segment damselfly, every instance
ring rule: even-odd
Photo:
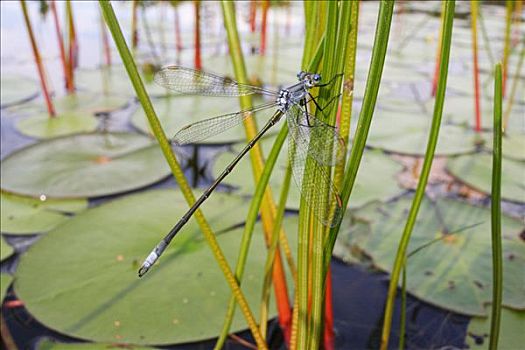
[[[279,91],[273,91],[260,87],[242,84],[227,78],[204,72],[178,66],[171,66],[161,69],[155,76],[155,81],[162,86],[181,94],[189,94],[211,96],[227,96],[232,97],[245,95],[260,94],[273,97],[273,101],[253,108],[211,118],[188,125],[177,132],[172,141],[176,145],[182,145],[199,141],[222,132],[240,123],[247,118],[273,107],[277,110],[255,137],[251,140],[193,205],[167,235],[159,243],[148,256],[139,270],[139,277],[143,276],[157,260],[175,236],[220,183],[263,135],[285,115],[288,125],[289,157],[293,175],[305,201],[320,222],[327,226],[333,226],[340,222],[342,214],[342,203],[337,190],[330,179],[331,167],[337,164],[345,155],[344,142],[334,127],[323,122],[308,112],[308,102],[312,101],[319,107],[308,90],[314,87],[322,87],[331,83],[321,84],[321,75],[302,71],[297,75],[299,82]],[[304,171],[307,160],[309,171]]]

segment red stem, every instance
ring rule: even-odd
[[[438,52],[438,54],[436,57],[435,67],[433,79],[431,95],[434,98],[437,90],[437,85],[439,76],[440,58],[440,52]],[[439,50],[440,50],[439,46],[438,49]]]
[[[135,51],[138,44],[138,40],[137,21],[137,8],[138,2],[137,0],[133,0],[132,5],[132,48],[133,52]]]
[[[291,330],[292,312],[288,296],[288,289],[284,278],[285,274],[283,267],[280,251],[278,250],[275,256],[274,267],[272,273],[273,277],[274,290],[276,298],[276,303],[278,311],[278,318],[279,324],[283,332],[286,344],[289,344],[291,335]]]
[[[70,94],[75,92],[74,74],[74,70],[78,65],[78,46],[73,16],[71,2],[68,0],[66,3],[66,8],[67,12],[69,33],[68,37],[69,41],[68,54],[68,66],[71,85],[68,90]]]
[[[182,42],[180,28],[179,16],[177,8],[174,9],[175,13],[174,21],[175,29],[175,33],[176,49],[179,56],[182,50]]]
[[[257,10],[256,0],[251,0],[250,5],[249,21],[250,23],[250,30],[252,33],[255,32],[256,26],[256,8]]]
[[[195,0],[194,4],[195,6],[195,54],[194,61],[195,69],[200,70],[202,69],[201,54],[200,30],[200,0]]]
[[[263,7],[262,21],[261,28],[261,34],[260,53],[261,55],[265,55],[266,44],[267,24],[267,16],[269,5],[269,0],[264,0]]]
[[[329,266],[327,273],[326,281],[325,302],[325,311],[324,334],[324,350],[334,350],[335,346],[334,320],[333,313],[332,283],[331,268]]]
[[[101,29],[105,58],[106,66],[111,66],[111,51],[108,37],[104,21],[102,19],[101,24]]]
[[[40,54],[34,36],[27,9],[25,1],[21,0],[20,2],[22,7],[23,14],[26,26],[30,40],[35,62],[38,72],[47,108],[50,117],[55,117],[56,113],[50,97],[49,91],[46,80],[43,66]]]
[[[65,86],[67,91],[69,91],[71,84],[71,80],[67,66],[66,57],[65,52],[64,41],[60,27],[58,16],[56,8],[56,1],[54,0],[50,2],[50,5],[53,16],[59,47],[61,61],[63,69]]]

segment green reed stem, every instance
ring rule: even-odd
[[[385,308],[383,329],[381,339],[381,350],[387,350],[392,322],[394,303],[401,270],[406,256],[406,252],[425,190],[434,156],[439,134],[440,127],[445,95],[449,61],[453,22],[455,6],[455,1],[448,1],[446,4],[444,21],[443,22],[443,39],[440,56],[441,61],[439,72],[439,79],[434,108],[432,124],[428,141],[423,165],[420,177],[408,217],[398,248],[390,280],[387,299]]]
[[[499,337],[501,318],[501,311],[503,284],[501,221],[501,183],[502,161],[502,66],[499,62],[495,67],[494,101],[493,152],[492,179],[491,202],[491,224],[493,272],[493,284],[492,307],[491,328],[489,342],[489,349],[493,350],[497,350]]]
[[[272,273],[274,264],[275,256],[278,251],[277,248],[278,248],[280,228],[282,224],[291,181],[291,167],[289,164],[286,169],[285,176],[283,180],[281,192],[277,210],[277,215],[275,219],[275,226],[271,238],[264,271],[264,278],[261,301],[260,314],[260,325],[261,333],[266,337],[269,307],[269,301],[271,288]]]
[[[106,22],[110,30],[132,84],[144,110],[152,131],[158,142],[175,178],[177,181],[186,200],[190,206],[195,202],[195,198],[180,166],[171,148],[171,145],[166,136],[157,117],[149,97],[145,89],[130,51],[127,45],[110,2],[102,0],[99,3],[103,12]],[[194,216],[196,219],[219,265],[237,301],[257,344],[260,349],[267,349],[266,345],[260,333],[252,313],[235,277],[229,266],[227,261],[222,252],[214,234],[201,211],[197,210]]]
[[[347,207],[348,203],[355,181],[364,150],[375,107],[387,50],[394,5],[394,1],[381,1],[379,11],[370,65],[363,101],[363,103],[352,147],[352,151],[346,169],[341,196],[343,203],[343,208]],[[324,267],[326,272],[330,263],[331,256],[337,235],[340,228],[340,224],[330,229],[325,248],[325,258]]]
[[[242,237],[235,271],[235,275],[240,284],[242,280],[245,266],[254,229],[267,186],[276,162],[283,144],[288,134],[287,124],[285,123],[277,137],[266,162],[262,173],[257,184],[255,192],[252,199],[244,227],[244,231]],[[215,345],[216,350],[222,349],[229,333],[235,310],[236,300],[232,297],[230,300],[223,327],[219,337]],[[279,233],[281,226],[279,222],[275,222],[273,231],[277,230]],[[266,333],[261,330],[263,338]],[[270,278],[273,276],[270,273]]]

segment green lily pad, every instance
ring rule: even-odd
[[[455,96],[455,97],[446,97],[443,113],[443,121],[468,126],[473,129],[475,125],[475,119],[474,96]],[[525,119],[523,116],[525,112],[524,108],[516,104],[512,109],[509,118],[509,123],[507,127],[507,131],[514,133],[525,133]],[[493,120],[494,116],[493,111],[493,102],[486,100],[481,100],[481,128],[489,130],[493,128]],[[431,108],[433,105],[433,101],[430,101],[427,108]]]
[[[92,115],[84,113],[84,114],[69,113],[59,114],[52,118],[47,113],[43,113],[19,120],[15,125],[16,129],[23,134],[32,137],[43,139],[55,138],[55,137],[79,133],[86,132],[90,132],[96,130],[98,122]]]
[[[421,156],[425,154],[431,122],[430,118],[424,118],[409,114],[402,114],[391,112],[389,113],[383,113],[377,118],[373,119],[369,136],[367,142],[368,146],[385,150],[391,152],[403,154]],[[476,133],[467,128],[453,125],[442,125],[441,127],[436,151],[436,155],[452,155],[468,153],[475,151],[479,137]]]
[[[13,247],[6,242],[3,237],[4,236],[0,236],[0,261],[2,261],[12,255],[14,251]]]
[[[240,110],[238,99],[234,98],[211,97],[195,96],[171,96],[171,97],[153,100],[154,107],[163,128],[168,137],[172,136],[183,127],[197,121]],[[207,144],[230,143],[245,139],[245,132],[243,127],[240,125],[236,127],[205,140],[199,141],[199,144]],[[144,133],[152,134],[142,107],[139,106],[131,118],[132,125]],[[261,118],[257,117],[259,123],[267,122],[265,117],[269,113],[273,113],[276,109],[270,109],[259,114]],[[256,99],[256,104],[261,100]]]
[[[191,219],[159,261],[145,277],[138,279],[137,272],[139,265],[151,250],[185,212],[189,207],[177,190],[155,190],[125,197],[86,211],[49,233],[22,255],[17,271],[15,286],[16,293],[33,316],[45,325],[62,333],[90,341],[161,345],[202,340],[217,336],[222,327],[231,292],[195,220]],[[257,318],[266,252],[260,224],[255,229],[247,262],[242,288]],[[203,207],[204,214],[216,233],[240,219],[236,211],[248,206],[234,197],[223,195],[224,200],[218,202],[215,193]],[[215,236],[232,267],[237,258],[242,228]],[[241,313],[237,312],[231,331],[236,331],[247,327]],[[287,231],[291,232],[297,223],[297,217],[287,217],[284,222]],[[271,316],[275,315],[274,306],[271,306]]]
[[[39,343],[37,349],[40,350],[109,350],[113,349],[116,350],[120,349],[135,350],[153,350],[157,348],[138,346],[127,344],[124,346],[119,346],[118,344],[112,343],[64,343],[56,342],[49,340],[45,340],[40,342]]]
[[[525,334],[523,331],[525,328],[525,312],[512,310],[504,308],[503,307],[498,345],[498,349],[505,350],[513,350],[522,348],[523,344],[525,344]],[[476,350],[489,349],[489,342],[491,315],[483,318],[479,317],[472,318],[469,324],[465,341],[469,348]]]
[[[1,171],[2,189],[9,192],[36,197],[44,195],[50,198],[80,198],[101,196],[119,193],[143,187],[161,180],[170,173],[158,144],[146,136],[128,133],[94,133],[92,134],[80,134],[54,139],[35,144],[15,152],[3,160]]]
[[[10,275],[2,273],[0,273],[0,303],[3,302],[4,299],[6,295],[6,293],[10,285],[13,280],[13,277]]]
[[[483,153],[481,154],[465,155],[447,160],[447,168],[450,173],[464,183],[488,195],[491,193],[492,179],[492,155]],[[513,159],[503,158],[502,169],[501,195],[503,199],[519,202],[525,202],[525,187],[523,183],[525,176],[525,162],[512,160]]]
[[[1,192],[1,216],[0,231],[12,234],[30,234],[46,232],[58,225],[69,218],[68,213],[77,213],[87,208],[88,203],[86,199],[70,200],[54,200],[43,197],[42,200],[33,198],[23,197]]]
[[[39,92],[38,82],[16,76],[11,76],[2,74],[1,80],[0,97],[0,106],[3,108],[11,106],[20,103],[24,102],[32,98],[36,97]]]
[[[491,222],[489,210],[452,200],[440,200],[434,203],[425,199],[421,206],[408,249],[408,253],[434,240],[440,239],[410,257],[407,266],[407,291],[426,302],[461,314],[483,316],[487,314],[485,306],[492,299]],[[355,217],[369,225],[360,225],[361,231],[353,230],[342,231],[343,240],[342,245],[348,247],[350,240],[371,258],[375,266],[384,271],[391,271],[398,244],[406,221],[412,198],[403,198],[394,202],[383,205],[376,203],[371,204],[356,213]],[[525,246],[519,234],[525,229],[522,222],[502,215],[503,272],[505,276],[503,288],[503,305],[511,308],[525,310],[523,274],[525,267]],[[339,249],[348,255],[352,253],[347,249]]]
[[[351,208],[359,207],[373,200],[386,200],[401,192],[394,175],[402,170],[402,166],[380,151],[375,151],[366,151],[363,157],[361,166],[349,204]],[[234,187],[237,193],[245,195],[253,195],[255,188],[249,156],[245,157],[228,176],[224,182]],[[288,160],[288,154],[284,145],[270,180],[270,185],[275,199],[279,198]],[[227,152],[219,155],[216,159],[213,166],[213,173],[216,178],[224,170],[234,157],[233,153]],[[298,210],[301,197],[299,189],[292,179],[287,202],[287,208]],[[275,140],[274,136],[263,139],[259,142],[263,148],[264,156],[268,155]],[[237,145],[235,152],[239,151],[241,147]]]

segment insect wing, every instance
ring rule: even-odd
[[[233,97],[254,94],[276,95],[276,93],[262,88],[245,84],[241,84],[231,79],[208,73],[184,67],[176,66],[169,66],[163,68],[155,74],[154,80],[159,85],[176,92],[182,94],[213,96]]]

